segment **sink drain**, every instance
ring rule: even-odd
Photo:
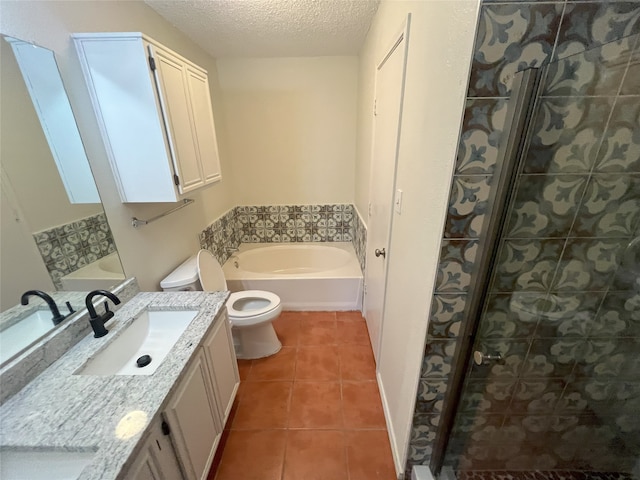
[[[141,355],[136,361],[137,366],[138,368],[142,368],[150,364],[152,360],[151,356],[147,355]]]

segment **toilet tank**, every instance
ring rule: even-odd
[[[160,282],[160,285],[163,290],[168,292],[175,291],[198,291],[202,290],[198,275],[197,258],[196,254],[185,261]]]

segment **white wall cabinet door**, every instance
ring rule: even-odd
[[[188,480],[199,480],[206,479],[222,430],[218,422],[218,410],[210,383],[210,376],[203,351],[199,350],[193,363],[188,370],[165,411],[165,415],[170,427],[181,464]]]
[[[150,54],[155,60],[155,67],[154,72],[158,87],[158,94],[164,114],[165,127],[169,133],[168,138],[175,169],[179,179],[179,188],[181,193],[189,192],[204,185],[204,177],[199,153],[195,122],[192,114],[193,108],[191,98],[189,94],[185,63],[165,49],[148,45]]]
[[[211,374],[216,396],[221,423],[224,426],[228,418],[240,382],[229,322],[225,311],[225,315],[218,321],[213,330],[209,335],[204,344],[204,350]]]
[[[176,202],[186,193],[221,179],[220,167],[207,72],[183,57],[140,33],[95,33],[73,35],[76,47],[110,162],[122,201],[127,203]]]
[[[221,179],[221,171],[218,153],[218,147],[212,110],[208,78],[206,74],[187,65],[186,70],[187,82],[192,108],[195,134],[197,138],[198,153],[201,162],[203,179],[205,184],[211,184]]]
[[[153,422],[151,432],[144,444],[137,458],[128,471],[126,478],[134,480],[179,480],[184,478],[181,471],[172,445],[167,434],[162,431],[161,422],[160,420]]]

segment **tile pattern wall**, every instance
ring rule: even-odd
[[[365,272],[366,262],[367,229],[367,228],[362,219],[359,212],[355,206],[354,209],[353,232],[353,245],[363,273]]]
[[[221,265],[225,263],[233,250],[237,249],[241,242],[241,231],[238,227],[238,207],[234,207],[228,211],[203,230],[199,235],[200,248],[208,250],[214,255]]]
[[[321,205],[282,205],[260,206],[235,206],[200,233],[200,245],[213,253],[222,265],[228,258],[231,250],[236,248],[242,243],[334,242],[353,242],[361,265],[364,266],[364,242],[366,242],[366,229],[358,217],[352,204],[325,204]]]
[[[34,233],[34,239],[48,271],[56,288],[61,289],[62,285],[60,279],[64,276],[107,255],[116,251],[116,247],[105,214],[102,213],[50,229]]]
[[[481,441],[471,453],[465,445],[452,445],[459,455],[448,460],[467,467],[465,453],[475,460],[488,458],[487,447],[503,436],[504,441],[492,453],[496,461],[483,464],[490,469],[504,469],[506,460],[517,458],[515,468],[558,469],[558,459],[538,454],[529,441],[547,442],[546,434],[594,439],[594,444],[583,452],[580,464],[576,449],[563,447],[562,455],[582,470],[596,468],[607,472],[607,465],[589,465],[589,459],[603,457],[597,452],[604,441],[616,440],[595,421],[595,411],[586,408],[585,391],[604,405],[614,399],[640,402],[640,381],[628,377],[638,365],[629,355],[640,347],[636,339],[621,338],[636,335],[640,300],[630,293],[627,279],[616,280],[620,289],[604,297],[591,295],[591,289],[603,289],[633,229],[639,207],[637,203],[638,124],[637,99],[630,99],[614,108],[607,98],[573,103],[563,97],[599,93],[608,88],[605,78],[600,83],[592,65],[600,59],[587,57],[588,63],[579,73],[574,65],[552,77],[545,101],[538,145],[534,146],[518,195],[518,206],[511,222],[511,235],[502,254],[507,261],[496,281],[489,305],[492,316],[480,333],[511,358],[502,369],[509,381],[491,383],[491,393],[482,378],[471,379],[466,386],[470,402],[460,407],[483,415],[470,415],[469,424],[459,423],[455,427]],[[640,31],[640,3],[628,1],[606,2],[557,1],[541,2],[483,0],[481,8],[462,129],[444,231],[436,289],[434,293],[406,470],[408,479],[412,465],[430,464],[434,444],[441,433],[441,415],[447,396],[470,284],[477,281],[471,274],[487,205],[514,72],[530,66],[537,67]],[[538,293],[556,289],[559,303],[579,313],[548,322],[528,321],[514,322],[507,312],[512,292],[527,289],[533,293],[512,296],[523,305],[540,300]],[[589,341],[580,336],[585,332],[610,331],[615,323],[620,342]],[[557,276],[543,277],[541,267],[559,263],[561,257],[565,261]],[[539,381],[515,381],[526,357],[532,376]],[[580,358],[583,373],[574,377],[570,358]],[[549,328],[536,343],[529,344],[536,327]],[[604,136],[593,142],[593,135],[603,131],[609,112],[613,119]],[[517,275],[528,263],[539,268],[526,277]],[[640,425],[626,415],[623,428],[639,430]],[[568,78],[597,79],[580,83],[574,92]],[[622,92],[630,95],[637,84],[626,83]],[[567,230],[577,213],[577,220],[568,242]],[[578,211],[568,203],[586,198]],[[617,212],[604,207],[614,197]],[[515,409],[508,422],[503,414],[507,408]],[[536,412],[552,410],[556,415],[535,416]],[[611,310],[595,310],[601,304],[610,304]],[[637,64],[630,78],[640,79]],[[552,207],[555,198],[564,199],[559,207]],[[587,174],[594,165],[600,165],[593,176]],[[543,373],[554,368],[554,378]],[[615,53],[603,48],[604,57]],[[545,200],[538,205],[529,197]],[[533,243],[531,237],[546,239]],[[627,455],[619,445],[620,457]],[[558,341],[568,335],[576,338]]]

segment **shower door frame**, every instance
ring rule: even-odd
[[[546,68],[529,68],[514,75],[512,93],[508,103],[505,124],[512,126],[501,139],[494,178],[495,183],[491,191],[488,203],[491,207],[481,229],[480,240],[472,278],[484,279],[470,286],[467,314],[468,321],[463,323],[460,336],[463,340],[454,358],[452,368],[453,372],[449,393],[451,400],[444,405],[441,424],[434,447],[430,466],[434,473],[438,474],[442,468],[446,451],[458,408],[464,383],[471,361],[474,344],[500,245],[498,241],[506,227],[506,214],[514,199],[516,184],[514,180],[522,167],[524,157],[527,152],[532,133],[533,123],[530,121],[535,113],[540,91],[544,83],[543,78]]]

